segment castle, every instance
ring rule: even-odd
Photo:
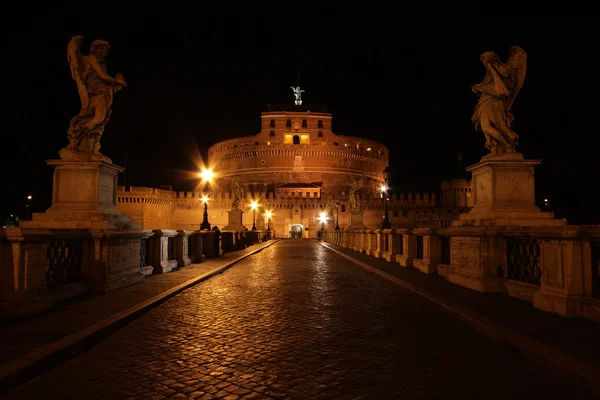
[[[362,187],[357,193],[361,211],[361,224],[368,228],[381,228],[386,208],[392,228],[422,226],[445,226],[458,217],[459,213],[470,207],[470,181],[455,180],[442,183],[441,199],[433,193],[386,193],[380,188],[387,183],[389,148],[373,140],[336,134],[332,130],[332,116],[324,107],[303,104],[296,101],[296,105],[269,105],[261,117],[261,129],[258,134],[218,142],[208,149],[208,165],[214,172],[216,180],[198,192],[177,192],[155,188],[117,187],[117,206],[120,212],[131,217],[132,222],[139,222],[142,229],[172,229],[197,230],[203,221],[204,207],[202,196],[208,194],[207,214],[211,225],[223,229],[230,225],[229,216],[234,200],[235,184],[242,193],[238,206],[243,212],[242,227],[272,230],[277,237],[317,237],[318,230],[344,229],[352,224],[349,190],[353,181]],[[326,223],[319,218],[324,211],[327,215]],[[256,210],[250,208],[252,201],[259,203]]]

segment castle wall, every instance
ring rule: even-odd
[[[448,180],[442,181],[441,188],[440,204],[442,207],[453,208],[466,208],[474,206],[474,198],[472,195],[472,183],[471,179],[452,179]]]
[[[320,213],[324,211],[328,214],[326,229],[332,230],[337,223],[341,229],[350,225],[350,205],[346,194],[338,196],[339,206],[337,210],[328,203],[328,198],[305,197],[298,193],[285,195],[272,192],[246,192],[238,207],[243,210],[242,223],[248,229],[252,228],[254,216],[250,206],[251,202],[256,199],[259,203],[259,208],[256,213],[256,225],[258,229],[266,229],[268,222],[265,216],[267,210],[272,212],[270,228],[284,238],[289,232],[291,225],[302,225],[306,237],[315,237],[321,228],[319,221]],[[129,191],[122,187],[117,187],[117,207],[120,212],[131,217],[134,222],[139,222],[142,229],[174,229],[197,230],[203,220],[204,206],[201,192],[177,192],[151,188],[132,187]],[[452,213],[445,209],[437,207],[435,194],[421,193],[398,194],[394,193],[388,199],[388,215],[393,227],[411,227],[419,224],[428,225],[439,225],[439,220],[456,219],[459,212]],[[228,192],[216,192],[210,196],[208,204],[208,219],[211,225],[222,229],[229,223],[227,211],[231,209],[233,195]],[[373,191],[364,193],[359,197],[363,211],[363,222],[368,228],[375,229],[379,228],[383,220],[385,206],[379,194]]]

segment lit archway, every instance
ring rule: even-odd
[[[289,234],[291,238],[302,238],[304,229],[303,225],[299,224],[292,224],[290,228]]]

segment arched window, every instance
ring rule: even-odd
[[[294,135],[293,138],[293,144],[300,144],[300,139],[299,135]]]
[[[343,204],[341,206],[341,212],[344,213],[346,212],[346,206],[347,205]]]

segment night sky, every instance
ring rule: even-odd
[[[529,55],[526,81],[513,106],[514,129],[521,137],[517,150],[527,158],[544,160],[536,170],[536,197],[548,197],[557,217],[568,217],[570,223],[600,223],[600,175],[598,101],[591,87],[598,85],[597,45],[597,17],[495,17],[454,14],[427,18],[407,14],[400,17],[334,17],[323,12],[295,16],[288,11],[277,16],[219,18],[217,13],[200,14],[188,19],[169,17],[135,18],[135,11],[109,18],[99,11],[77,16],[37,15],[14,23],[5,52],[5,73],[8,127],[3,132],[0,216],[2,223],[7,213],[22,213],[29,190],[34,197],[34,212],[42,212],[51,205],[52,170],[44,160],[58,158],[58,150],[66,145],[69,119],[80,110],[79,98],[67,64],[66,47],[70,38],[78,33],[86,37],[82,50],[87,55],[91,40],[107,39],[112,47],[106,63],[109,74],[124,73],[128,86],[115,95],[112,117],[101,140],[102,152],[128,171],[120,177],[120,184],[156,187],[171,184],[175,190],[192,190],[195,184],[186,172],[195,170],[200,155],[206,156],[207,147],[221,140],[259,133],[260,115],[270,103],[293,104],[291,85],[301,85],[304,103],[326,105],[333,116],[333,133],[375,139],[389,146],[391,186],[397,192],[438,192],[441,179],[470,176],[463,169],[487,154],[483,134],[474,130],[470,120],[477,98],[470,86],[481,81],[486,71],[478,56],[485,51],[495,51],[505,63],[511,45],[520,45]],[[462,153],[462,165],[456,158]]]

